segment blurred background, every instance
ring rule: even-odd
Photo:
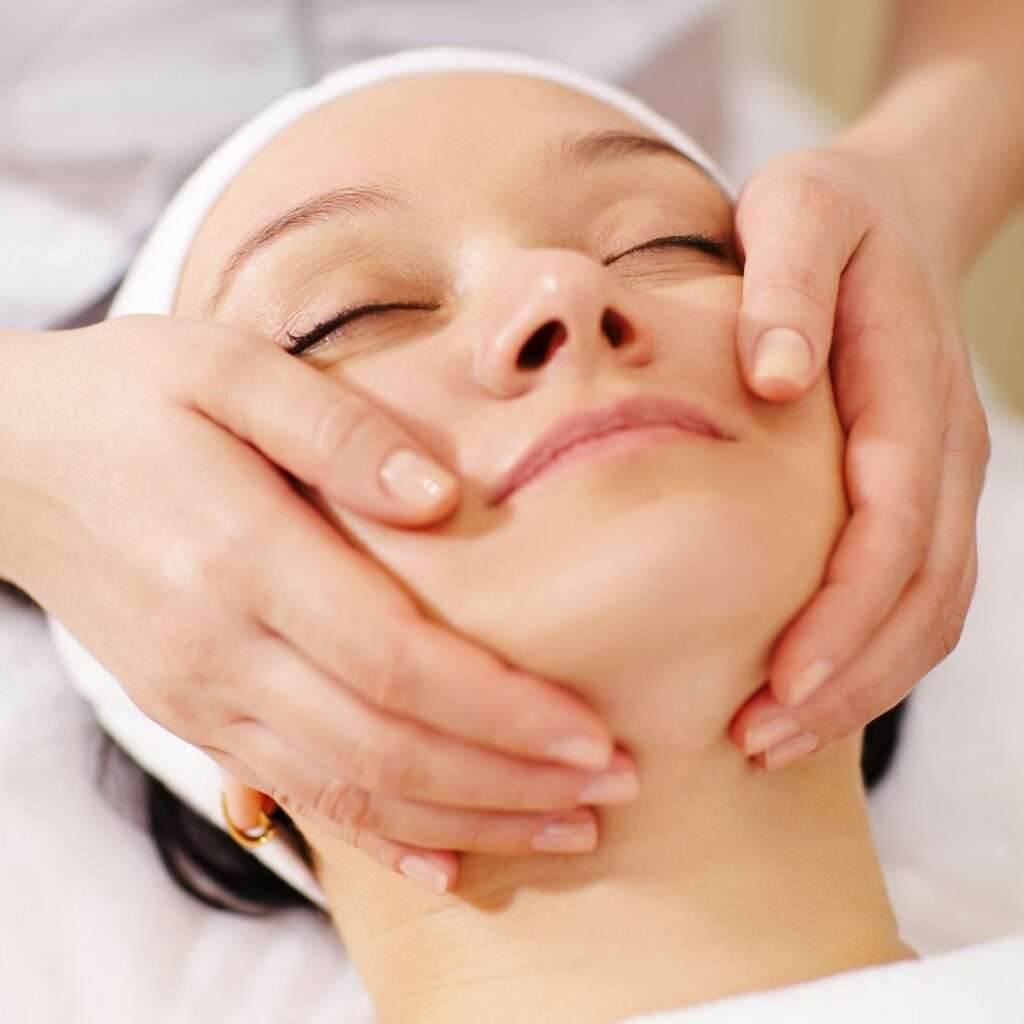
[[[741,51],[766,60],[791,82],[807,91],[826,111],[844,123],[857,115],[870,95],[886,25],[887,0],[735,0],[729,23],[733,44]],[[966,332],[976,358],[982,361],[992,380],[1012,403],[1024,413],[1024,210],[1006,226],[974,268],[966,283],[964,313]]]

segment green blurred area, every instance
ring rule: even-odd
[[[789,78],[807,88],[817,100],[847,121],[857,115],[870,94],[885,32],[888,0],[738,0],[739,16],[753,21],[744,34],[755,37],[766,58]],[[975,266],[966,283],[964,299],[964,324],[973,351],[1005,395],[1024,413],[1024,211],[1007,224]]]

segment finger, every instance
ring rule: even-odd
[[[253,613],[270,630],[283,636],[330,675],[343,678],[356,694],[388,714],[402,716],[462,739],[503,752],[595,770],[606,768],[614,748],[610,731],[593,710],[566,689],[507,666],[490,653],[444,627],[424,619],[393,579],[361,553],[338,543],[332,527],[311,508],[281,524],[275,543],[259,553],[253,585]]]
[[[745,256],[737,339],[742,376],[749,389],[764,399],[789,400],[805,394],[819,378],[827,363],[831,346],[840,276],[857,244],[854,223],[831,188],[805,178],[792,177],[758,184],[756,178],[740,197],[736,213],[737,237]]]
[[[371,832],[349,829],[348,834],[340,836],[352,846],[361,850],[384,867],[401,874],[429,892],[441,894],[452,889],[457,882],[459,871],[458,855],[451,851],[429,850],[390,840]]]
[[[565,809],[583,802],[618,803],[636,798],[639,786],[634,764],[625,752],[617,752],[607,772],[597,773],[518,759],[455,739],[413,722],[384,714],[320,671],[279,638],[268,635],[251,650],[251,665],[245,674],[252,690],[246,711],[265,722],[290,743],[303,748],[326,769],[370,791],[461,808],[526,811]]]
[[[923,564],[934,529],[938,490],[943,466],[943,412],[934,396],[938,390],[902,365],[892,351],[892,339],[886,331],[871,339],[858,338],[858,356],[847,355],[847,360],[876,358],[870,346],[890,346],[887,363],[872,367],[870,393],[864,400],[847,396],[847,412],[856,414],[848,433],[845,461],[846,488],[852,511],[828,563],[823,586],[781,636],[772,657],[770,676],[773,692],[782,705],[792,706],[806,699],[827,677],[863,647],[871,634],[891,612],[910,578]],[[864,391],[840,380],[836,389]]]
[[[288,354],[268,340],[225,334],[212,340],[201,370],[189,376],[189,390],[178,398],[251,444],[273,462],[307,484],[319,488],[337,504],[374,519],[399,525],[420,525],[440,519],[452,511],[459,500],[459,480],[381,410],[350,389]]]
[[[793,712],[805,725],[797,737],[811,737],[816,741],[804,749],[786,749],[797,741],[790,739],[764,751],[754,758],[766,768],[781,767],[825,743],[848,735],[888,711],[907,696],[913,688],[957,643],[976,580],[977,558],[972,554],[952,606],[963,611],[947,613],[940,639],[932,646],[920,647],[909,656],[898,648],[929,619],[931,602],[917,594],[918,599],[908,604],[906,613],[891,631],[872,648],[871,659],[875,666],[892,666],[887,668],[852,666],[817,698]],[[887,672],[883,685],[877,685],[867,673],[873,671]]]
[[[458,855],[452,851],[427,849],[395,841],[345,822],[333,821],[310,808],[307,816],[326,832],[364,852],[387,869],[403,875],[430,892],[443,893],[455,885],[459,872]],[[303,794],[325,791],[324,772],[298,751],[291,751],[271,737],[265,745],[255,744],[255,750],[250,752],[258,762],[273,772],[282,768],[294,769],[298,765],[305,775],[298,785],[298,791]],[[229,786],[252,792],[274,789],[249,764],[218,748],[203,746],[203,750],[221,765],[224,772],[225,790],[229,792],[229,812],[235,825],[243,827],[231,808]],[[240,781],[242,777],[259,787],[250,789]],[[283,797],[282,808],[288,803],[289,797]],[[294,806],[302,806],[302,800],[294,800]],[[264,797],[271,805],[275,802],[269,797]]]
[[[339,837],[354,834],[371,835],[424,849],[505,856],[525,856],[537,853],[581,853],[594,851],[598,841],[598,825],[594,810],[580,807],[553,814],[539,815],[476,811],[462,811],[388,797],[372,799],[362,790],[352,791],[347,783],[340,783],[331,793],[339,803],[363,811],[362,823],[331,830]],[[314,811],[309,817],[326,831],[336,819]]]
[[[821,707],[827,706],[826,695],[833,693],[833,688],[824,691],[820,702],[810,701],[803,706],[790,709],[778,703],[767,683],[749,698],[734,716],[728,731],[733,743],[746,755],[762,766],[770,769],[783,766],[820,747],[824,741],[814,730],[828,732],[812,722],[814,715],[821,716]],[[890,704],[889,697],[875,693],[872,704],[859,705],[858,719],[866,716],[865,725],[889,710],[903,697]],[[968,563],[958,596],[964,607],[969,603],[976,579],[976,555]],[[844,726],[828,739],[840,739],[857,728],[848,729]],[[912,687],[927,668],[910,678]],[[842,685],[834,682],[830,686]]]
[[[275,778],[288,776],[294,780],[294,786],[273,787],[270,795],[293,817],[309,820],[330,834],[350,842],[353,835],[368,833],[391,840],[428,849],[521,856],[533,852],[583,852],[594,849],[597,841],[596,815],[589,808],[575,807],[553,814],[526,814],[457,810],[370,792],[351,781],[334,775],[263,726],[251,727],[241,745],[248,759],[265,767]]]
[[[766,683],[749,698],[736,713],[729,725],[728,732],[735,745],[748,757],[755,755],[798,734],[803,728],[798,716],[779,704],[771,691],[770,685]]]
[[[893,612],[858,654],[801,707],[785,709],[799,719],[803,727],[826,742],[850,734],[898,703],[927,672],[950,653],[959,641],[977,579],[976,506],[981,487],[979,465],[970,446],[952,442],[943,481],[933,542],[926,563],[903,593]]]

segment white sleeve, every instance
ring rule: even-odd
[[[0,55],[0,328],[43,329],[63,325],[96,304],[119,282],[139,245],[180,182],[209,150],[250,114],[300,82],[306,74],[297,41],[296,14],[292,4],[223,0],[216,4],[181,4],[160,0],[114,0],[85,4],[69,0],[32,0],[15,20],[4,19]]]
[[[66,200],[24,184],[0,181],[0,328],[30,330],[51,328],[72,320],[76,314],[95,304],[114,287],[127,268],[137,243],[117,221],[104,219],[100,212],[70,206]]]

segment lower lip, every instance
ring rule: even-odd
[[[552,472],[585,459],[600,459],[613,458],[652,445],[687,438],[707,437],[708,436],[669,423],[642,427],[619,429],[575,443],[546,463],[535,473],[517,486],[516,491],[520,490]]]

